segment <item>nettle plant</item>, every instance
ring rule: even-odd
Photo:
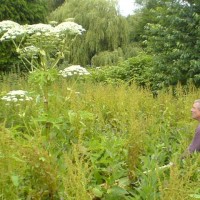
[[[29,71],[29,79],[31,83],[39,85],[41,94],[43,98],[44,108],[44,114],[46,117],[46,133],[48,137],[50,130],[48,121],[49,105],[49,87],[58,77],[60,75],[66,78],[67,76],[66,74],[71,70],[70,76],[73,74],[78,74],[80,71],[80,75],[88,74],[87,70],[79,66],[71,68],[68,70],[58,71],[57,66],[60,60],[65,59],[68,52],[69,47],[77,36],[82,34],[85,31],[82,26],[70,21],[63,22],[59,24],[54,26],[50,24],[44,24],[22,25],[12,21],[8,20],[0,22],[0,36],[1,34],[0,42],[12,41],[14,45],[19,56]]]

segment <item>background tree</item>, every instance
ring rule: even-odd
[[[49,8],[49,12],[51,12],[58,8],[60,6],[66,1],[64,0],[48,0],[47,3],[47,4]]]
[[[72,46],[70,50],[70,54],[69,61],[75,64],[90,65],[92,58],[101,52],[101,58],[103,57],[102,52],[108,53],[108,51],[116,54],[116,50],[120,51],[126,47],[128,40],[128,33],[129,31],[127,22],[125,18],[119,14],[119,12],[117,9],[117,1],[113,0],[112,1],[104,0],[95,0],[97,1],[89,0],[66,0],[64,4],[54,12],[51,15],[51,20],[62,21],[68,18],[73,18],[75,22],[82,25],[86,30],[85,34],[82,38],[77,37]]]
[[[200,24],[200,14],[199,16],[200,5],[199,3],[189,4],[176,1],[164,1],[164,5],[155,8],[151,11],[152,15],[156,16],[157,22],[147,24],[145,28],[146,40],[144,41],[147,45],[147,49],[150,53],[154,54],[156,59],[156,63],[154,72],[159,78],[158,82],[161,82],[165,85],[173,85],[179,82],[185,85],[188,81],[192,80],[195,84],[200,85],[200,76],[198,75],[200,71],[200,58],[199,54],[200,44],[199,34]]]
[[[7,0],[1,0],[0,15],[0,21],[6,20],[10,20],[23,24],[27,24],[25,23],[32,24],[42,22],[46,22],[46,15],[47,17],[49,6],[48,8],[49,3],[48,0],[17,0],[13,1]]]
[[[130,48],[129,52],[136,50],[135,51],[135,55],[131,54],[125,58],[132,57],[134,62],[138,63],[139,68],[141,59],[136,60],[136,57],[141,49],[152,58],[151,70],[148,66],[143,65],[142,73],[147,74],[144,76],[149,76],[148,79],[151,83],[149,83],[153,90],[156,90],[163,87],[163,86],[176,85],[177,83],[186,84],[191,81],[199,86],[200,84],[200,58],[199,54],[200,40],[199,41],[200,17],[199,13],[200,7],[200,1],[192,1],[184,0],[180,1],[176,0],[137,0],[143,7],[133,15],[128,17],[127,19],[130,29],[130,39],[131,43],[126,48]],[[141,76],[138,71],[134,71],[134,76]],[[148,73],[144,73],[146,69]],[[139,46],[139,48],[135,47]]]

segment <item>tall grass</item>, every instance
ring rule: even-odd
[[[23,89],[30,92],[34,100],[30,102],[17,104],[0,101],[1,111],[0,118],[1,122],[0,137],[0,199],[75,199],[79,200],[92,199],[121,199],[194,199],[200,192],[198,188],[199,177],[197,173],[199,159],[198,155],[183,162],[180,159],[181,154],[188,146],[192,138],[196,123],[190,119],[190,108],[194,100],[200,97],[200,90],[190,86],[187,90],[179,86],[172,90],[160,91],[157,97],[153,97],[152,93],[146,89],[139,88],[134,85],[128,86],[124,84],[116,86],[83,82],[77,82],[60,79],[50,87],[49,100],[49,108],[48,119],[44,114],[40,88],[27,82],[26,78],[19,77],[15,79],[12,75],[3,77],[0,83],[2,96],[11,90]],[[154,168],[168,164],[171,160],[176,164],[165,171],[157,173]],[[46,138],[44,132],[46,122],[50,123],[50,138]],[[153,170],[148,174],[143,174],[148,170]]]

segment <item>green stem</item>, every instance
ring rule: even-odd
[[[47,119],[48,121],[49,110],[49,106],[48,91],[48,85],[45,85],[44,88],[44,109],[47,116]],[[45,128],[45,132],[48,139],[50,139],[50,123],[47,121],[46,120]]]

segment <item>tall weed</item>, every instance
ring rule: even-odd
[[[200,90],[190,85],[187,89],[178,86],[171,89],[159,91],[156,97],[147,89],[139,88],[134,85],[119,84],[115,85],[83,82],[77,82],[60,79],[49,87],[49,102],[48,119],[44,113],[43,105],[38,86],[29,84],[23,78],[13,86],[9,84],[5,76],[1,86],[1,96],[13,89],[20,89],[31,91],[33,96],[33,102],[24,104],[8,106],[4,101],[0,100],[1,110],[0,118],[2,123],[0,131],[0,157],[1,161],[0,165],[1,177],[0,182],[1,190],[0,194],[2,199],[39,199],[43,200],[50,199],[100,199],[104,200],[117,199],[149,199],[164,200],[168,198],[175,199],[193,199],[199,196],[198,184],[199,180],[198,172],[198,156],[191,158],[184,162],[180,163],[180,156],[190,143],[197,123],[190,119],[190,108],[194,100],[200,97]],[[154,169],[167,164],[173,162],[174,166],[161,172]],[[50,126],[49,139],[45,137],[45,125],[47,121]],[[145,175],[144,171],[152,172]]]

